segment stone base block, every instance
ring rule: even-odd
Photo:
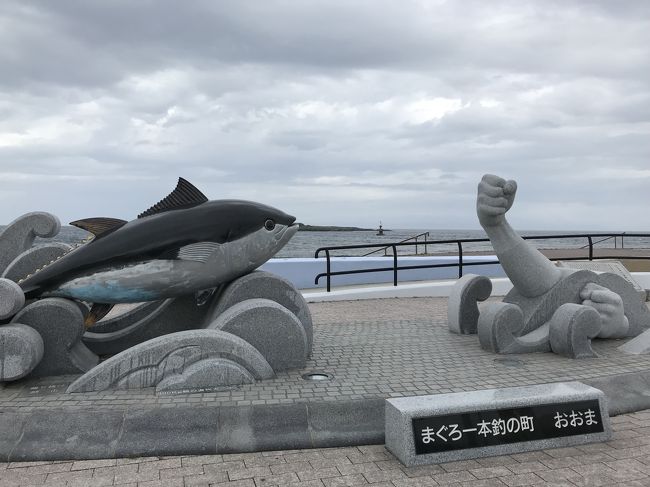
[[[610,440],[611,429],[605,396],[602,391],[578,382],[570,382],[449,394],[398,398],[386,400],[385,446],[404,464],[408,466],[438,463],[575,445]]]

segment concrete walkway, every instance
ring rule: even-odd
[[[501,486],[565,486],[569,487],[594,486],[650,486],[650,410],[612,417],[614,436],[613,441],[570,448],[556,449],[421,467],[404,468],[382,445],[324,449],[280,451],[225,455],[156,457],[82,461],[13,463],[0,464],[0,483],[3,487],[16,486],[107,486],[116,485],[136,487],[173,486],[184,487],[201,486],[258,487],[268,486],[325,487],[360,486],[389,487],[433,486],[476,487]]]

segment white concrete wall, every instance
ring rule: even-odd
[[[386,298],[409,297],[448,297],[457,280],[448,280],[435,282],[412,283],[395,286],[388,286],[359,287],[335,290],[329,293],[322,291],[313,291],[307,290],[303,291],[303,295],[308,302],[316,302]],[[505,296],[512,288],[512,284],[508,278],[491,278],[493,288],[491,296]],[[631,274],[635,281],[648,292],[650,288],[650,272],[633,272]]]
[[[326,271],[326,258],[288,258],[286,259],[272,259],[263,265],[260,269],[279,275],[290,281],[299,289],[326,288],[326,278],[322,277],[317,286],[314,282],[316,275]],[[393,268],[393,257],[333,257],[331,261],[331,272],[356,269],[369,269],[387,267]],[[398,271],[398,282],[441,280],[446,279],[456,279],[458,275],[458,267],[409,270]],[[389,283],[393,283],[393,270],[379,272],[336,276],[332,276],[332,287],[355,285]],[[485,275],[489,277],[501,277],[505,275],[499,264],[473,266],[469,264],[476,262],[487,262],[497,260],[495,255],[490,256],[468,256],[464,258],[464,274],[471,273]],[[457,256],[417,257],[404,257],[398,256],[398,266],[442,264],[458,263]]]
[[[396,286],[391,285],[344,288],[334,290],[329,293],[325,291],[305,290],[302,293],[305,298],[308,302],[317,302],[370,299],[387,298],[412,297],[448,297],[457,280],[446,280],[444,281],[437,281],[417,283],[400,284]],[[492,296],[504,296],[512,287],[512,283],[506,278],[492,278],[493,289]]]
[[[405,297],[447,297],[456,281],[458,271],[456,267],[398,271],[398,286],[393,286],[393,270],[373,273],[338,276],[332,276],[332,292],[326,293],[326,278],[321,278],[318,285],[314,284],[315,275],[326,271],[326,262],[324,258],[288,258],[286,259],[272,259],[259,268],[282,276],[303,291],[303,295],[310,302]],[[491,277],[493,285],[492,296],[504,296],[512,287],[499,264],[474,266],[466,265],[472,262],[486,262],[497,260],[495,255],[465,257],[464,262],[464,274],[477,274]],[[333,271],[390,267],[394,264],[392,257],[336,257],[331,259]],[[457,262],[457,256],[438,256],[436,257],[398,257],[398,266],[437,264]],[[636,272],[631,275],[645,290],[650,290],[650,272]],[[340,289],[341,286],[353,287]]]

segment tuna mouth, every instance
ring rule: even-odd
[[[283,226],[278,230],[276,232],[274,236],[275,240],[278,241],[282,240],[286,242],[297,232],[299,225],[297,224],[292,224],[287,226]]]

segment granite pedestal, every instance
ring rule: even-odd
[[[454,461],[552,448],[565,447],[611,439],[611,429],[605,395],[599,390],[578,382],[570,382],[459,393],[387,399],[385,419],[385,445],[404,465],[411,466]]]

